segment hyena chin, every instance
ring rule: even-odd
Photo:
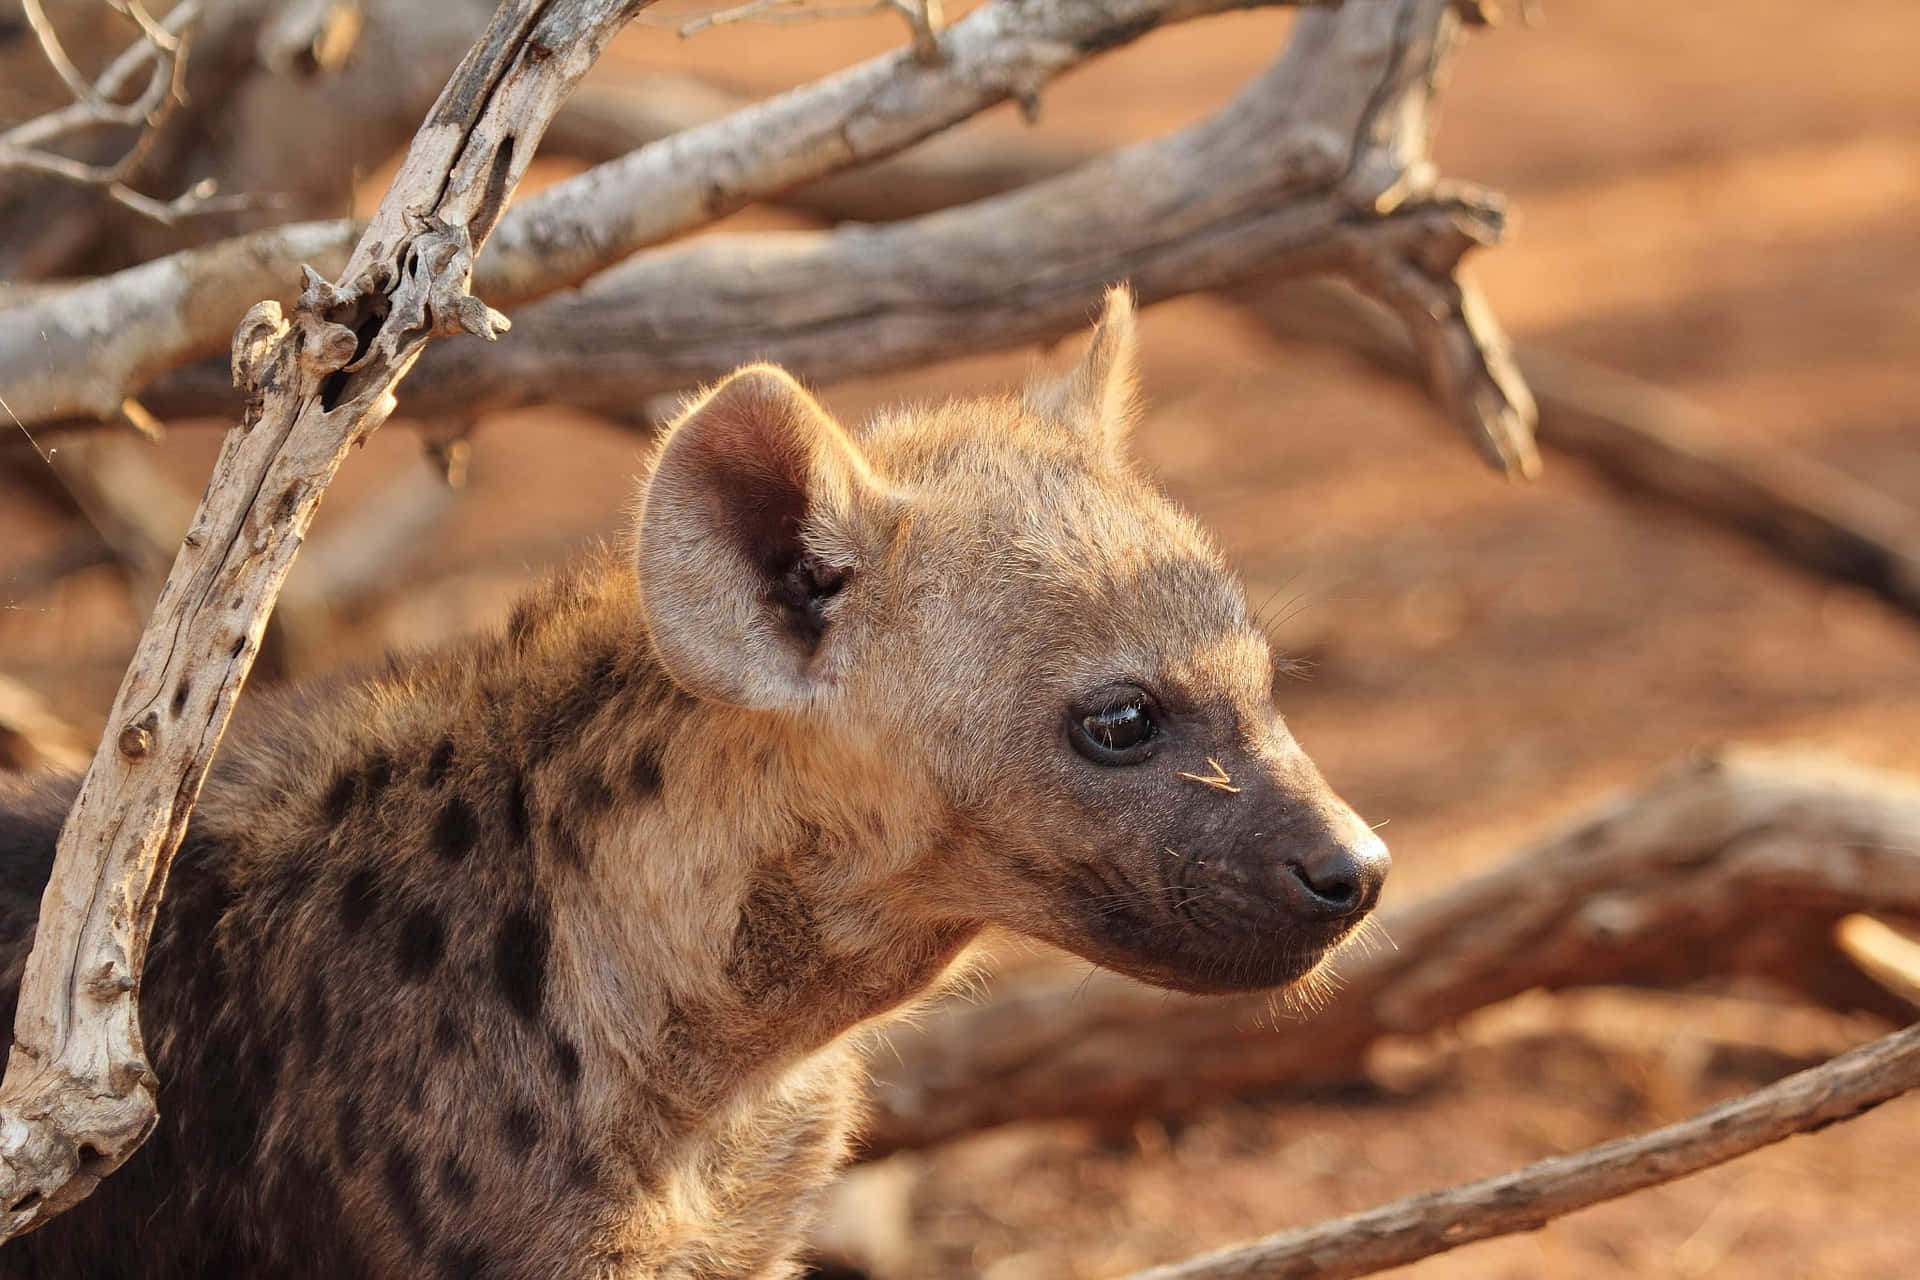
[[[1272,657],[1221,557],[1129,462],[1133,304],[1116,289],[1076,370],[1012,397],[894,409],[848,431],[780,369],[748,366],[690,403],[646,469],[629,550],[563,575],[515,607],[504,629],[352,680],[245,698],[180,849],[141,990],[141,1019],[162,1085],[160,1130],[87,1202],[0,1252],[0,1275],[51,1277],[718,1277],[787,1275],[813,1201],[844,1153],[859,1076],[860,1029],[935,987],[983,925],[1005,925],[1151,983],[1199,993],[1279,986],[1301,979],[1368,914],[1388,864],[1382,844],[1327,787],[1272,709]],[[0,957],[10,1006],[71,781],[0,790]]]

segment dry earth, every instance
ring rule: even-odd
[[[1397,849],[1392,901],[1404,902],[1496,861],[1528,836],[1664,762],[1724,740],[1809,744],[1881,765],[1920,771],[1920,625],[1855,592],[1808,580],[1731,535],[1608,487],[1564,459],[1532,486],[1489,476],[1420,395],[1335,351],[1275,342],[1229,305],[1189,298],[1147,314],[1145,461],[1220,537],[1284,644],[1313,658],[1317,671],[1284,700],[1299,737]],[[1508,191],[1521,213],[1516,239],[1480,262],[1494,305],[1518,339],[1598,359],[1680,390],[1716,412],[1727,439],[1790,442],[1920,508],[1920,13],[1909,0],[1859,0],[1844,6],[1553,0],[1541,26],[1476,35],[1456,65],[1437,150],[1448,172]],[[1247,1103],[1118,1135],[1057,1126],[992,1134],[904,1163],[894,1182],[913,1213],[904,1276],[1098,1277],[1507,1167],[1671,1119],[1873,1033],[1863,1024],[1731,998],[1601,994],[1525,1001],[1478,1018],[1454,1037],[1385,1054],[1377,1082],[1336,1098]],[[1920,1273],[1919,1101],[1911,1100],[1686,1182],[1405,1270],[1412,1277],[1908,1277]],[[485,421],[476,435],[471,484],[441,527],[407,551],[403,591],[340,622],[329,662],[482,624],[530,574],[617,528],[640,438],[581,415],[532,410]],[[15,486],[0,501],[0,672],[22,679],[86,732],[95,732],[139,623],[115,574],[97,569],[23,597],[15,578],[71,530]],[[1202,114],[1264,63],[1285,37],[1284,14],[1228,17],[1157,35],[1050,91],[1039,128],[1059,138],[1103,143],[1153,135]],[[676,62],[754,92],[775,89],[896,42],[895,24],[873,21],[727,28],[682,44],[660,30],[631,32],[601,74]],[[1023,351],[825,391],[849,417],[882,400],[1006,385],[1038,357]],[[347,467],[316,534],[340,528],[394,476],[424,471],[408,431],[391,427]],[[215,433],[177,430],[164,464],[197,493]],[[971,126],[1019,143],[1026,126],[1004,111]]]

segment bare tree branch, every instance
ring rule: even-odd
[[[1532,1229],[1566,1213],[1685,1176],[1790,1137],[1853,1118],[1920,1084],[1920,1027],[1913,1026],[1673,1125],[1567,1156],[1546,1160],[1509,1174],[1401,1200],[1382,1207],[1175,1264],[1135,1273],[1129,1280],[1339,1280],[1368,1275],[1481,1240]]]
[[[169,864],[261,637],[271,605],[323,492],[350,446],[391,414],[394,389],[432,336],[464,330],[492,338],[505,322],[468,293],[473,255],[491,232],[558,105],[640,0],[507,0],[433,108],[337,285],[312,273],[290,320],[272,301],[253,307],[234,336],[234,373],[251,394],[246,419],[227,438],[207,492],[135,654],[60,841],[21,988],[12,1049],[0,1095],[0,1222],[9,1236],[31,1228],[82,1198],[137,1147],[156,1122],[152,1071],[144,1056],[134,997]]]
[[[1443,392],[1485,457],[1524,475],[1534,464],[1525,391],[1505,368],[1503,341],[1453,273],[1461,254],[1500,235],[1503,209],[1472,188],[1432,184],[1424,156],[1424,110],[1412,100],[1431,92],[1455,25],[1447,4],[1409,0],[1401,7],[1367,6],[1301,15],[1285,57],[1218,114],[1170,137],[1120,150],[1050,180],[975,204],[892,225],[710,239],[644,255],[604,273],[585,288],[522,309],[513,340],[479,362],[448,348],[430,354],[410,388],[410,406],[435,415],[542,400],[628,413],[651,397],[687,388],[751,359],[775,359],[815,380],[828,381],[1057,336],[1078,328],[1107,282],[1128,278],[1147,302],[1265,274],[1348,273],[1407,303]],[[205,412],[223,401],[203,371],[156,385],[146,399],[161,413]]]
[[[1146,1114],[1174,1114],[1249,1091],[1337,1082],[1361,1075],[1368,1050],[1381,1036],[1427,1034],[1487,1005],[1532,989],[1613,983],[1672,984],[1708,976],[1757,975],[1814,1001],[1909,1019],[1916,1010],[1861,973],[1833,943],[1836,922],[1858,911],[1897,921],[1920,920],[1920,788],[1911,781],[1807,757],[1740,753],[1683,767],[1489,874],[1387,918],[1390,947],[1344,957],[1336,967],[1342,992],[1311,1019],[1280,1018],[1266,995],[1216,1000],[1171,997],[1109,974],[1032,974],[1005,985],[988,1002],[943,1004],[877,1061],[867,1146],[873,1154],[933,1144],[1016,1119],[1075,1117],[1116,1124]]]
[[[185,217],[257,204],[250,196],[219,197],[212,182],[197,183],[169,201],[144,195],[128,185],[129,174],[138,166],[167,113],[181,100],[189,28],[199,15],[199,0],[183,0],[157,22],[134,0],[115,6],[136,19],[142,36],[113,62],[95,83],[86,81],[68,55],[39,1],[22,0],[23,11],[48,61],[76,101],[0,132],[0,169],[35,172],[99,190],[124,207],[160,223],[171,224]],[[112,164],[90,163],[48,149],[49,145],[69,135],[114,126],[140,130],[135,143]],[[129,102],[119,101],[127,86],[143,71],[147,82]]]
[[[990,0],[942,33],[939,65],[923,65],[904,49],[646,147],[546,189],[510,211],[476,277],[475,292],[509,308],[576,283],[644,248],[795,185],[896,152],[1008,98],[1031,102],[1055,75],[1166,23],[1261,4],[1265,0]],[[339,221],[297,224],[177,254],[0,311],[0,380],[13,413],[29,427],[76,417],[105,417],[159,373],[220,351],[239,313],[254,299],[283,291],[305,262],[333,271],[356,232]]]

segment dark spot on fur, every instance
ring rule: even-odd
[[[402,927],[398,940],[397,957],[401,978],[412,981],[419,981],[429,975],[442,958],[445,948],[445,931],[439,916],[430,909],[419,908],[412,912]]]
[[[629,779],[635,798],[648,799],[658,792],[662,784],[662,774],[659,758],[650,748],[643,747],[635,753],[630,769]]]
[[[482,1246],[474,1245],[459,1246],[449,1245],[441,1249],[438,1256],[439,1273],[447,1280],[475,1280],[487,1273],[490,1265],[490,1256]]]
[[[318,978],[310,978],[306,987],[300,1020],[300,1033],[307,1060],[313,1063],[319,1063],[326,1046],[330,1013],[324,989]]]
[[[382,1170],[382,1181],[393,1213],[416,1246],[425,1246],[428,1234],[420,1200],[415,1158],[403,1146],[395,1145],[386,1152]]]
[[[393,764],[391,759],[384,751],[370,756],[363,771],[369,801],[375,800],[391,783],[393,774]]]
[[[589,814],[602,814],[611,809],[616,801],[612,790],[598,774],[590,774],[579,779],[576,785],[576,795],[580,809]]]
[[[461,1027],[452,1014],[443,1012],[437,1018],[433,1035],[433,1043],[437,1052],[444,1056],[449,1056],[465,1048],[467,1044],[466,1037]]]
[[[322,801],[322,817],[328,825],[339,825],[352,809],[358,793],[358,776],[353,770],[344,770],[337,777]]]
[[[336,1114],[336,1144],[342,1165],[350,1168],[359,1164],[364,1153],[362,1138],[362,1113],[358,1099],[349,1095],[342,1103]]]
[[[441,1166],[440,1179],[441,1185],[446,1194],[458,1204],[465,1205],[471,1202],[477,1189],[474,1177],[461,1163],[456,1155],[448,1155]]]
[[[555,1032],[552,1038],[552,1046],[557,1071],[564,1085],[571,1089],[577,1085],[582,1075],[582,1064],[578,1049],[568,1038]]]
[[[789,996],[797,974],[817,960],[821,950],[818,925],[794,883],[783,876],[765,876],[753,884],[739,910],[730,956],[726,968],[727,977],[750,1002]]]
[[[585,865],[585,852],[579,839],[559,814],[553,814],[547,825],[547,843],[552,857],[563,865],[578,867]]]
[[[339,921],[343,929],[350,934],[356,933],[365,926],[377,908],[380,894],[377,878],[374,872],[368,869],[357,870],[344,884],[339,905]]]
[[[601,1170],[595,1155],[590,1151],[583,1150],[575,1153],[569,1163],[567,1178],[569,1185],[577,1189],[586,1190],[591,1189],[598,1185],[601,1179]]]
[[[516,847],[525,847],[530,840],[531,822],[527,779],[516,774],[510,779],[506,794],[506,815],[510,835]]]
[[[450,862],[460,862],[471,852],[478,833],[477,819],[470,805],[462,798],[453,795],[444,803],[435,822],[432,838],[436,850],[441,857]]]
[[[536,1021],[542,1008],[549,936],[544,918],[523,909],[511,912],[503,919],[496,933],[494,952],[494,973],[502,994],[516,1014],[528,1021]]]
[[[455,753],[454,744],[450,737],[443,737],[429,757],[426,764],[425,781],[428,786],[436,787],[444,783],[449,773]]]
[[[516,1156],[523,1157],[529,1153],[538,1141],[543,1131],[543,1125],[537,1110],[525,1104],[517,1103],[506,1108],[501,1116],[501,1131],[509,1147]]]

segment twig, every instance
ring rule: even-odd
[[[491,233],[554,111],[641,0],[508,0],[443,90],[337,285],[312,273],[290,318],[272,301],[254,306],[233,338],[234,376],[251,395],[246,418],[227,438],[207,491],[127,674],[61,837],[20,993],[11,1057],[0,1093],[0,1224],[9,1236],[31,1228],[82,1198],[136,1148],[154,1124],[153,1076],[143,1052],[134,997],[169,864],[261,637],[268,613],[323,491],[349,449],[392,413],[394,390],[431,337],[462,330],[493,338],[506,322],[468,293],[473,256]]]
[[[669,21],[683,39],[709,28],[746,21],[830,20],[893,12],[903,15],[909,26],[916,59],[927,66],[939,61],[938,36],[944,24],[942,0],[870,0],[866,3],[839,5],[818,3],[814,0],[748,0],[740,4],[706,11],[691,18],[676,18]]]
[[[146,196],[128,186],[126,180],[142,161],[169,111],[181,100],[188,31],[200,12],[198,0],[182,0],[159,22],[132,0],[118,0],[113,7],[133,18],[141,28],[141,40],[124,51],[94,83],[88,83],[71,61],[38,0],[23,0],[23,9],[46,58],[77,101],[0,132],[0,168],[29,171],[96,188],[121,205],[166,226],[190,216],[261,206],[261,200],[244,196],[218,196],[211,180],[197,183],[169,201]],[[68,134],[103,127],[137,127],[141,131],[133,146],[111,165],[85,162],[44,149],[48,144]],[[146,70],[148,81],[132,101],[123,103],[116,100],[137,73]]]
[[[1415,1196],[1364,1212],[1182,1262],[1135,1273],[1129,1280],[1340,1280],[1372,1274],[1478,1241],[1536,1228],[1566,1213],[1691,1174],[1792,1136],[1855,1117],[1920,1085],[1920,1027],[1911,1027],[1673,1125],[1571,1155],[1546,1160],[1502,1176]]]
[[[1835,930],[1835,945],[1868,976],[1885,987],[1898,998],[1920,1009],[1920,943],[1869,915],[1856,913],[1841,920]]]

